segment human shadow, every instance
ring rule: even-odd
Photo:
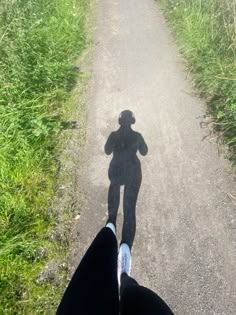
[[[120,128],[110,134],[104,148],[105,149],[105,153],[109,155],[113,152],[113,157],[110,163],[108,174],[110,181],[110,185],[108,193],[108,221],[116,225],[116,221],[120,200],[120,190],[121,186],[124,186],[123,211],[124,216],[123,219],[122,238],[121,243],[127,243],[131,250],[133,243],[136,230],[136,203],[142,179],[141,163],[137,155],[137,152],[144,156],[148,153],[148,148],[141,134],[135,131],[130,126],[135,123],[135,118],[133,113],[127,109],[120,114],[119,119]]]

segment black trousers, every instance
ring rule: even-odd
[[[122,274],[120,294],[120,302],[119,297],[117,274],[117,263],[118,249],[116,237],[110,229],[105,227],[100,231],[82,259],[67,288],[57,310],[56,315],[120,315],[159,315],[169,315],[173,314],[163,300],[150,290],[141,286],[132,278],[125,274]]]
[[[155,293],[149,289],[139,285],[137,281],[130,277],[126,274],[123,274],[121,278],[120,301],[120,314],[125,315],[173,315],[173,313],[164,301]]]

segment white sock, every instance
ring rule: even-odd
[[[116,235],[116,231],[115,226],[113,223],[109,223],[105,226],[111,229],[114,234],[115,235]]]

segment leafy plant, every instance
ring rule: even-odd
[[[47,284],[39,286],[36,281],[38,274],[46,262],[52,257],[58,257],[64,254],[64,249],[54,242],[50,241],[49,232],[54,227],[54,223],[47,211],[53,194],[56,181],[57,164],[55,158],[57,151],[57,144],[61,129],[65,106],[74,83],[79,79],[78,74],[73,69],[73,64],[76,57],[80,55],[87,45],[86,30],[85,26],[90,0],[2,0],[0,4],[0,153],[0,314],[53,314],[55,310],[55,304],[62,288]],[[37,252],[43,247],[48,248],[48,258],[37,259]]]

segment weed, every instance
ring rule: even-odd
[[[89,4],[88,0],[2,0],[0,6],[0,159],[0,314],[52,314],[58,296],[64,289],[59,285],[54,285],[50,283],[39,285],[36,280],[39,272],[48,260],[59,258],[64,255],[64,247],[50,240],[49,233],[55,223],[49,212],[49,205],[55,189],[55,176],[58,167],[55,159],[58,140],[62,126],[63,115],[70,91],[78,76],[72,66],[75,58],[82,53],[87,44],[85,25]],[[48,248],[48,255],[40,259],[38,254],[42,248]]]
[[[193,74],[193,78],[197,86],[208,101],[209,109],[210,112],[216,120],[217,131],[223,136],[230,149],[232,162],[236,163],[236,5],[235,1],[227,0],[208,0],[204,1],[194,0],[160,0],[165,13],[176,36],[179,47],[186,59]]]

